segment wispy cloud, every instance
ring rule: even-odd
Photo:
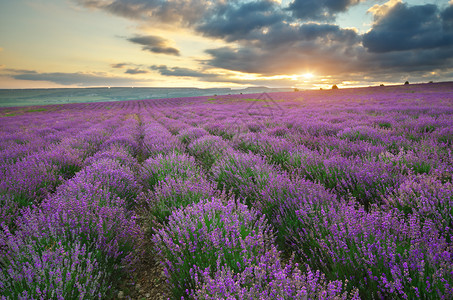
[[[126,39],[133,43],[138,44],[143,46],[142,50],[160,54],[165,54],[179,56],[181,52],[177,49],[168,45],[169,41],[161,37],[157,36],[148,35],[146,36],[137,36]]]
[[[140,74],[145,74],[150,73],[146,70],[144,70],[136,68],[131,69],[131,68],[125,71],[126,74],[133,74],[131,75]]]
[[[41,81],[46,81],[69,86],[79,86],[83,87],[92,86],[132,86],[146,83],[151,81],[149,80],[144,80],[113,76],[103,73],[84,73],[80,72],[70,73],[61,72],[43,73],[31,70],[5,69],[4,75],[18,80]]]
[[[111,64],[111,67],[114,68],[121,69],[127,66],[129,64],[125,63],[118,63],[114,64]]]

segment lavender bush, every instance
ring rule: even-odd
[[[209,170],[214,163],[219,159],[226,153],[231,150],[231,148],[228,143],[221,138],[216,136],[206,135],[195,140],[188,145],[187,149],[190,154],[196,158],[203,164],[204,168]]]
[[[186,154],[180,154],[176,152],[165,155],[160,154],[156,157],[150,158],[143,163],[140,178],[141,183],[145,189],[154,189],[154,187],[158,182],[162,181],[169,176],[175,178],[186,178],[197,175],[200,171],[196,164],[194,158]]]
[[[83,176],[72,179],[76,182],[60,189],[55,196],[43,202],[39,208],[29,209],[17,222],[17,229],[14,234],[10,234],[8,228],[4,227],[0,240],[0,245],[6,249],[1,255],[3,279],[11,284],[4,286],[6,294],[18,296],[24,291],[32,292],[41,297],[51,298],[62,292],[62,298],[66,295],[84,295],[88,293],[96,292],[85,297],[94,297],[102,298],[109,294],[112,283],[117,282],[124,274],[124,270],[132,268],[135,260],[133,253],[142,237],[140,229],[134,219],[134,215],[125,210],[125,201],[108,191],[89,184],[83,185]],[[83,190],[70,189],[76,186],[84,186]]]
[[[193,127],[191,128],[185,129],[178,134],[177,136],[180,141],[185,144],[191,144],[189,143],[196,139],[209,134],[207,131],[202,128]]]
[[[417,216],[412,215],[407,222],[398,210],[386,212],[378,210],[367,213],[363,208],[356,208],[350,204],[339,206],[326,204],[318,206],[311,210],[302,209],[296,212],[300,223],[300,228],[291,234],[298,249],[297,253],[302,261],[306,261],[312,267],[320,270],[327,274],[330,279],[338,279],[347,280],[358,289],[362,298],[425,298],[431,295],[436,298],[447,299],[453,295],[452,256],[448,250],[450,246],[431,222],[421,223]]]
[[[15,258],[3,264],[8,265],[0,270],[0,291],[3,299],[96,299],[102,299],[110,294],[110,286],[108,280],[110,276],[109,271],[98,262],[98,251],[88,251],[86,245],[81,245],[80,242],[69,242],[58,240],[50,240],[46,242],[39,242],[24,246],[18,246],[9,251],[8,255]],[[8,258],[2,255],[2,261]]]
[[[232,152],[223,157],[212,166],[212,172],[217,185],[218,189],[223,190],[230,191],[236,195],[236,197],[244,198],[249,205],[255,201],[257,196],[254,192],[266,186],[270,174],[275,173],[274,168],[266,163],[264,159],[260,156],[252,154],[247,154]]]
[[[156,185],[154,191],[142,195],[143,201],[148,208],[153,222],[166,223],[168,218],[174,210],[205,199],[209,199],[220,194],[213,184],[208,181],[203,177],[197,177],[193,176],[184,179],[180,178],[167,177]]]
[[[388,203],[407,215],[415,214],[423,221],[427,221],[432,222],[440,233],[443,233],[448,243],[453,242],[452,238],[453,234],[453,184],[450,182],[443,183],[437,178],[431,176],[421,175],[408,177],[401,185],[397,191],[388,199]]]
[[[71,194],[76,195],[81,192],[92,189],[92,187],[102,190],[106,190],[126,201],[128,207],[132,207],[141,189],[136,180],[135,175],[129,167],[121,165],[121,163],[115,160],[103,158],[80,171],[74,178],[75,179],[65,183],[61,188],[67,194]]]
[[[272,231],[264,216],[259,216],[257,212],[248,209],[245,205],[232,200],[224,201],[220,199],[214,199],[190,205],[185,208],[176,210],[169,218],[168,224],[154,235],[152,239],[156,247],[156,251],[163,257],[164,269],[172,289],[172,296],[178,299],[191,293],[196,287],[196,276],[201,276],[198,271],[209,269],[209,272],[214,273],[222,267],[226,266],[235,272],[242,272],[250,265],[258,262],[261,256],[271,248],[274,239]]]
[[[100,160],[105,159],[109,159],[114,160],[119,162],[122,166],[130,168],[134,170],[138,168],[137,160],[128,152],[123,148],[116,145],[112,145],[111,148],[98,152],[92,156],[85,159],[84,164],[86,166],[97,163]]]
[[[227,267],[223,267],[212,275],[207,270],[203,272],[201,277],[196,277],[196,283],[199,287],[190,295],[196,299],[247,299],[297,299],[301,300],[306,299],[360,299],[357,290],[350,293],[346,292],[344,288],[344,284],[339,280],[333,281],[327,281],[322,273],[309,269],[303,274],[296,263],[293,267],[291,263],[284,266],[280,263],[278,252],[273,248],[260,257],[257,263],[246,267],[244,271],[240,273],[236,273]]]

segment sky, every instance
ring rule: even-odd
[[[387,1],[351,0],[139,0],[0,0],[0,88],[38,88],[115,86],[134,87],[195,87],[200,88],[223,87],[240,88],[252,86],[285,87],[304,89],[328,88],[334,84],[340,87],[398,84],[406,82],[453,81],[453,0],[422,1],[418,0],[393,0]]]

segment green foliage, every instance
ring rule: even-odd
[[[26,112],[41,112],[46,111],[49,109],[43,108],[35,108],[33,109],[27,109]]]
[[[185,207],[190,204],[199,202],[205,199],[209,199],[219,194],[212,185],[201,177],[193,177],[186,179],[167,177],[165,180],[160,182],[155,186],[155,190],[145,195],[147,203],[149,207],[149,211],[151,222],[150,232],[154,231],[155,222],[160,224],[164,224],[168,221],[168,217],[172,214],[175,209]]]
[[[185,179],[201,172],[200,168],[195,163],[194,159],[186,155],[175,152],[168,155],[159,154],[156,158],[151,158],[144,162],[141,173],[141,182],[145,190],[149,189],[154,190],[155,185],[169,177],[175,178]]]
[[[178,209],[170,216],[168,224],[153,235],[153,241],[163,257],[171,286],[172,298],[177,300],[187,296],[187,290],[195,289],[195,276],[201,276],[200,272],[207,272],[213,275],[220,267],[227,267],[236,273],[242,272],[246,268],[257,261],[263,253],[271,247],[273,242],[273,234],[264,216],[260,216],[255,212],[250,212],[245,205],[234,203],[233,201],[223,204],[218,200],[214,200],[191,205],[183,209]]]
[[[392,124],[388,122],[382,122],[378,123],[378,126],[381,128],[388,129],[392,128]]]

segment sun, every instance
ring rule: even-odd
[[[310,79],[314,77],[315,76],[311,73],[307,73],[303,74],[303,77],[306,79]]]

